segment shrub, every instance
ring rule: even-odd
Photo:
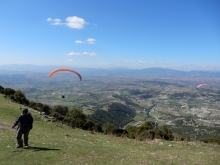
[[[24,93],[19,90],[17,90],[14,94],[14,100],[22,104],[28,105],[28,100],[26,98]]]
[[[113,133],[116,129],[116,128],[113,124],[106,122],[108,123],[104,123],[102,126],[102,129],[104,134],[113,134]]]
[[[3,94],[4,94],[4,89],[0,84],[0,93]]]
[[[91,132],[94,128],[95,123],[90,120],[86,120],[86,121],[83,126],[83,129],[86,130],[91,130]]]
[[[126,126],[125,130],[128,132],[127,137],[133,139],[135,139],[136,131],[137,127],[135,126],[130,125]]]
[[[80,118],[74,118],[76,119],[71,119],[70,123],[68,124],[73,128],[83,128],[84,124],[85,124],[85,120],[84,120]]]
[[[68,111],[68,107],[60,105],[56,105],[58,106],[53,106],[55,107],[51,110],[54,112],[57,112],[62,115],[65,116],[66,115]]]
[[[113,132],[112,133],[117,136],[121,136],[124,135],[122,136],[126,135],[126,137],[128,133],[127,130],[121,129],[120,128],[113,130]]]
[[[76,108],[73,108],[67,112],[66,115],[65,119],[64,119],[71,127],[75,128],[75,127],[79,128],[83,128],[84,124],[85,126],[86,120],[86,116],[87,115],[83,114],[82,110],[80,110]]]
[[[171,131],[164,125],[163,127],[162,125],[162,131],[161,129],[163,136],[162,134],[163,138],[163,139],[168,140],[173,140],[173,136]]]
[[[51,116],[52,116],[57,119],[60,120],[64,120],[64,116],[63,116],[57,112],[53,112],[52,114],[51,112]]]
[[[10,88],[5,88],[4,90],[4,94],[8,96],[13,95],[14,95],[15,91],[14,89]]]
[[[124,129],[128,132],[127,137],[130,138],[141,140],[150,139],[159,138],[157,139],[173,140],[174,138],[171,131],[165,126],[162,127],[162,129],[160,129],[157,127],[153,128],[152,124],[149,122],[145,122],[144,124],[138,127],[129,125]]]

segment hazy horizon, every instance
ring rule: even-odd
[[[211,73],[220,73],[220,70],[194,69],[189,70],[169,68],[167,67],[154,67],[138,68],[120,67],[103,67],[105,68],[97,67],[76,67],[65,65],[43,65],[25,64],[0,64],[0,71],[24,71],[45,72],[49,72],[55,69],[63,68],[67,68],[72,69],[76,71],[91,72],[95,71],[112,71],[116,73],[121,70],[122,72],[126,72],[126,69],[129,73],[129,69],[131,71],[136,71],[131,73],[133,73],[139,74],[137,73],[139,72],[140,74],[145,72],[141,72],[145,70],[146,70],[149,75],[150,72],[148,71],[152,71],[152,74],[158,74],[155,72],[167,72],[172,71],[178,73],[188,73],[196,71],[197,72],[206,73],[204,72]]]

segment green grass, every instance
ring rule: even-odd
[[[72,164],[77,165],[94,164],[98,165],[109,164],[129,165],[138,164],[182,164],[189,165],[198,164],[203,165],[220,164],[220,146],[218,145],[195,142],[175,142],[160,140],[155,140],[139,141],[126,138],[117,137],[110,135],[105,135],[98,133],[91,134],[91,132],[78,129],[72,129],[67,126],[49,122],[45,122],[33,113],[34,119],[34,126],[30,133],[30,142],[29,140],[30,149],[15,149],[16,138],[15,140],[16,130],[9,128],[20,113],[20,109],[21,105],[11,102],[0,95],[0,149],[0,164],[3,165],[18,165],[23,164],[27,165],[50,164],[56,165],[61,164]],[[2,129],[3,125],[6,129]]]
[[[157,111],[151,111],[149,115],[151,116],[158,117],[163,115],[159,112]]]
[[[142,112],[138,113],[134,118],[133,117],[134,121],[143,121],[148,117],[147,112]]]
[[[108,106],[102,106],[104,107],[100,108],[101,110],[108,111]]]
[[[83,113],[86,115],[90,115],[94,113],[94,111],[92,110],[83,110]]]

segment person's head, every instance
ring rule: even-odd
[[[28,114],[28,109],[26,108],[22,108],[22,115],[24,115]]]

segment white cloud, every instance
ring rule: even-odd
[[[54,25],[62,25],[63,24],[60,19],[54,19],[53,22]]]
[[[71,52],[66,55],[71,56],[77,56],[81,55],[81,53],[73,52]]]
[[[52,23],[50,24],[57,25],[63,25],[63,24],[60,19],[57,19],[47,18],[47,21],[50,22]]]
[[[89,37],[86,41],[76,40],[75,43],[78,44],[85,44],[83,43],[90,44],[95,44],[96,43],[96,39],[90,38]]]
[[[77,29],[81,29],[85,27],[83,26],[88,23],[82,18],[80,18],[76,16],[71,16],[73,17],[67,17],[66,20],[66,25],[71,28]]]
[[[89,38],[86,40],[88,44],[95,44],[96,40],[92,38]]]
[[[91,52],[83,52],[83,55],[90,56],[97,56],[97,53]]]
[[[70,56],[79,56],[83,55],[88,56],[97,56],[97,53],[91,52],[81,52],[83,53],[77,52],[71,52],[65,55]]]
[[[86,43],[85,42],[80,40],[76,40],[75,43],[80,44]]]
[[[48,23],[49,22],[53,20],[51,18],[47,18]]]
[[[62,20],[57,18],[55,19],[50,18],[50,17],[46,19],[48,20],[46,21],[51,22],[51,24],[56,25],[65,25],[69,27],[69,28],[78,29],[83,29],[84,27],[87,23],[83,18],[80,18],[76,16],[70,16],[72,17],[67,17],[66,20],[65,24],[64,22],[63,24]]]

